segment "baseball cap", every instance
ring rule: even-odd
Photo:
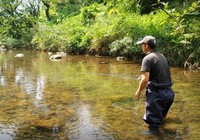
[[[156,41],[155,37],[148,35],[149,36],[145,36],[142,40],[136,42],[137,45],[145,43],[151,45],[156,45]]]

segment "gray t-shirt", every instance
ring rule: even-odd
[[[157,51],[155,50],[154,50],[148,54],[143,58],[142,63],[141,72],[150,72],[149,83],[147,84],[152,85],[158,87],[159,87],[171,86],[172,83],[171,78],[170,68],[167,60],[165,56]]]

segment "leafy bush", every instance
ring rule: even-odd
[[[87,0],[83,2],[70,0],[66,3],[62,1],[48,1],[52,9],[50,11],[52,21],[46,21],[45,15],[41,13],[38,19],[31,16],[28,13],[11,17],[9,21],[5,15],[0,15],[3,21],[0,27],[0,42],[11,47],[29,47],[31,42],[32,47],[40,50],[57,51],[64,51],[70,53],[77,54],[90,53],[95,54],[116,56],[121,55],[133,59],[133,58],[137,59],[142,56],[141,48],[135,45],[135,42],[146,35],[154,35],[157,39],[158,45],[158,49],[166,55],[172,64],[181,66],[190,58],[191,63],[199,63],[200,43],[199,45],[200,30],[199,26],[200,8],[200,1],[191,0],[195,2],[193,2],[186,0],[183,3],[179,1],[169,1],[169,3],[162,3],[163,5],[157,10],[145,15],[140,15],[140,7],[138,0],[121,0],[123,1],[115,0],[99,0],[91,1]],[[16,23],[16,26],[15,26],[11,23]],[[6,0],[5,2],[0,4],[6,4]],[[173,6],[174,3],[177,6]]]
[[[169,9],[168,11],[168,15],[170,15],[169,23],[173,26],[172,30],[170,35],[171,35],[170,39],[171,43],[166,45],[169,45],[163,49],[165,53],[172,54],[169,58],[172,63],[176,65],[183,66],[185,62],[189,57],[192,64],[196,63],[200,63],[200,57],[198,54],[200,53],[199,49],[200,45],[199,39],[200,35],[200,31],[199,27],[200,25],[199,21],[200,13],[200,1],[196,2],[191,3],[193,4],[185,4],[184,9],[186,10],[175,9],[173,10]],[[190,57],[192,53],[193,57]],[[178,57],[179,59],[176,58]]]
[[[128,55],[129,54],[133,53],[131,49],[133,46],[133,41],[131,37],[124,37],[123,39],[119,40],[117,40],[115,41],[110,44],[110,52],[115,55],[120,56]]]

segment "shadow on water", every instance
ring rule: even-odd
[[[177,68],[172,68],[172,75],[174,82],[173,88],[176,94],[175,100],[170,110],[168,117],[164,120],[164,124],[160,129],[159,135],[144,135],[140,132],[147,129],[147,126],[142,119],[144,111],[145,97],[139,100],[134,99],[134,92],[138,84],[137,78],[139,74],[140,66],[131,62],[117,61],[113,59],[106,57],[80,56],[67,56],[59,61],[50,61],[48,55],[42,52],[26,51],[10,51],[8,52],[0,52],[0,140],[36,139],[41,140],[47,139],[52,140],[144,140],[148,139],[157,140],[176,140],[199,139],[200,120],[199,101],[200,97],[198,88],[200,80],[200,71],[187,71]],[[23,53],[25,57],[19,58],[13,57],[18,53]]]

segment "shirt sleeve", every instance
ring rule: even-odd
[[[147,59],[147,57],[144,57],[142,61],[141,72],[150,72],[151,70],[151,64],[150,60]]]

